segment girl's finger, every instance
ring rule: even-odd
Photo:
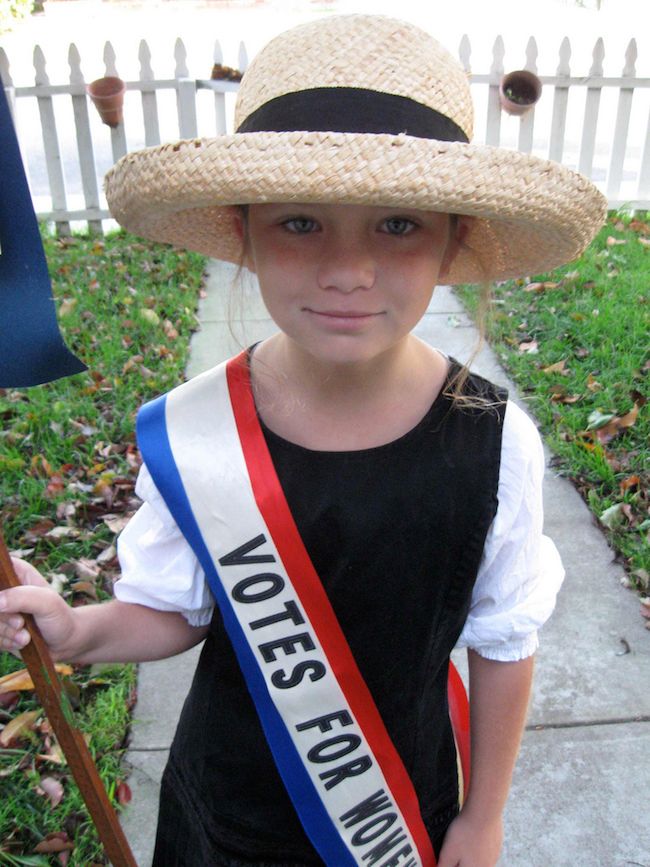
[[[19,629],[21,630],[0,636],[0,648],[15,654],[27,645],[30,640],[30,635],[26,629]]]
[[[38,617],[45,617],[52,614],[56,601],[61,598],[44,582],[44,586],[36,586],[26,585],[5,590],[0,592],[0,614],[13,614],[28,613]]]

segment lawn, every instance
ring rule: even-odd
[[[570,478],[584,497],[627,570],[628,581],[643,592],[650,592],[650,449],[650,420],[647,403],[650,381],[650,224],[647,214],[630,215],[614,213],[582,258],[553,272],[495,286],[485,328],[489,342],[529,405],[553,454],[554,470]],[[477,292],[466,286],[459,293],[469,309],[475,313]]]

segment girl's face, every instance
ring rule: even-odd
[[[368,361],[401,343],[425,313],[435,285],[443,281],[456,254],[467,224],[461,221],[452,233],[449,215],[398,207],[288,203],[250,205],[246,228],[240,215],[240,232],[247,235],[248,249],[247,266],[257,274],[263,298],[272,318],[290,341],[321,362],[344,363]]]

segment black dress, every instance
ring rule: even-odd
[[[265,429],[267,444],[296,524],[387,729],[415,787],[425,825],[437,854],[446,830],[459,808],[455,747],[448,716],[446,691],[449,656],[464,626],[488,529],[496,512],[505,393],[473,374],[464,389],[492,399],[491,409],[464,408],[442,393],[418,425],[398,440],[376,448],[350,452],[318,452],[292,444]],[[323,864],[303,830],[279,776],[217,609],[177,729],[163,778],[154,867],[245,867],[302,867]]]

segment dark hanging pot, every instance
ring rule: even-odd
[[[527,70],[516,70],[503,76],[500,83],[499,90],[500,101],[503,110],[512,115],[519,116],[524,114],[536,104],[542,94],[542,85],[538,76]]]
[[[98,79],[87,85],[86,89],[100,115],[102,122],[113,128],[117,127],[123,120],[123,103],[126,86],[122,79],[108,76]]]

